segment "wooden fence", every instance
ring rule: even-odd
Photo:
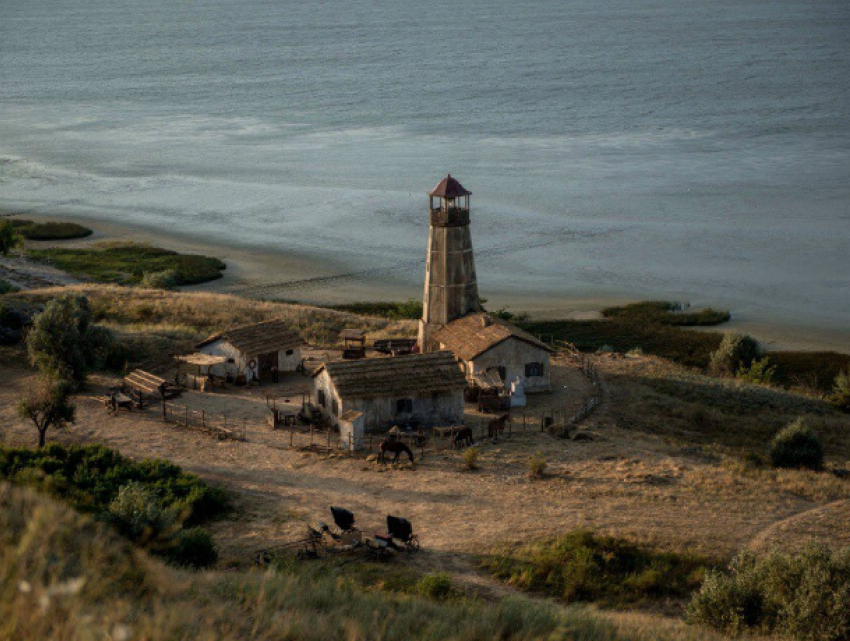
[[[229,420],[225,414],[210,413],[203,410],[194,410],[186,406],[168,402],[162,402],[162,419],[179,427],[208,433],[220,439],[225,439],[245,441],[245,437],[247,422],[246,420],[239,421]]]

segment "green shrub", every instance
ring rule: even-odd
[[[446,573],[436,573],[423,576],[416,584],[416,592],[422,596],[439,601],[443,601],[452,597],[455,592],[451,579]]]
[[[175,509],[168,510],[164,508],[152,488],[135,481],[131,481],[120,488],[117,495],[108,506],[108,519],[120,533],[135,543],[142,546],[158,543],[172,534],[178,519]]]
[[[822,446],[816,434],[804,423],[802,419],[798,419],[778,432],[771,443],[770,455],[772,466],[780,468],[806,468],[814,470],[822,470],[824,455]]]
[[[13,249],[20,244],[20,236],[16,230],[12,221],[5,219],[0,220],[0,255],[6,255]]]
[[[761,558],[749,553],[742,554],[731,563],[728,573],[710,572],[699,591],[692,596],[687,615],[690,623],[708,626],[729,634],[753,633],[766,634],[776,633],[802,641],[845,641],[850,635],[850,552],[850,547],[836,553],[823,546],[811,545],[798,554],[773,553]]]
[[[217,549],[209,532],[200,528],[182,530],[176,538],[175,544],[157,553],[172,564],[197,569],[207,568],[215,564],[218,559]]]
[[[16,286],[2,278],[0,278],[0,295],[17,292],[21,290]]]
[[[538,478],[543,476],[547,468],[547,462],[540,452],[529,457],[529,471],[531,476]]]
[[[831,400],[837,408],[845,412],[850,412],[850,370],[840,373],[836,376],[831,397]]]
[[[472,446],[465,449],[461,455],[463,461],[469,470],[474,470],[478,469],[477,463],[480,452],[479,448]]]
[[[750,368],[751,364],[762,356],[761,349],[757,341],[751,337],[735,332],[730,332],[725,334],[717,350],[711,354],[708,370],[712,374],[720,376],[730,376],[742,369],[746,370]]]
[[[772,365],[769,357],[753,360],[749,366],[741,365],[736,374],[737,377],[745,381],[755,384],[767,385],[773,382],[774,377],[776,370],[776,366]]]
[[[180,279],[179,274],[176,269],[167,269],[161,271],[144,273],[140,283],[141,287],[152,289],[157,289],[170,290],[175,288]]]
[[[101,445],[63,447],[57,444],[50,444],[37,450],[0,447],[0,479],[15,480],[23,472],[38,472],[30,479],[37,479],[40,487],[51,492],[54,487],[57,493],[79,510],[105,516],[122,487],[135,481],[153,492],[162,510],[172,509],[190,512],[184,523],[188,525],[198,524],[221,515],[229,508],[227,496],[222,489],[209,486],[194,475],[183,472],[180,467],[163,460],[133,461]]]
[[[582,601],[616,605],[635,602],[650,598],[687,596],[699,585],[704,575],[706,564],[704,560],[692,555],[651,552],[623,539],[596,535],[586,531],[576,531],[553,540],[508,548],[484,559],[482,563],[491,573],[520,589],[555,597],[568,602]]]

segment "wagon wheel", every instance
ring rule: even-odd
[[[412,553],[420,551],[420,544],[419,540],[418,535],[412,535],[410,539],[407,544],[407,551]]]

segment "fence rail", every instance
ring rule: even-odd
[[[163,420],[182,428],[204,432],[215,436],[220,439],[238,440],[242,441],[246,440],[245,436],[247,421],[228,420],[227,415],[195,410],[183,405],[163,401],[162,406]]]

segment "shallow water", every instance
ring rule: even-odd
[[[114,1],[11,0],[0,4],[0,206],[44,213],[77,214],[263,248],[328,257],[368,278],[410,283],[411,295],[419,295],[427,231],[426,192],[449,170],[473,192],[473,235],[483,296],[538,293],[542,297],[623,296],[672,298],[729,307],[740,315],[827,329],[850,327],[850,5],[843,0],[729,1],[706,3],[678,1],[451,2],[425,1],[299,3],[283,0]]]

